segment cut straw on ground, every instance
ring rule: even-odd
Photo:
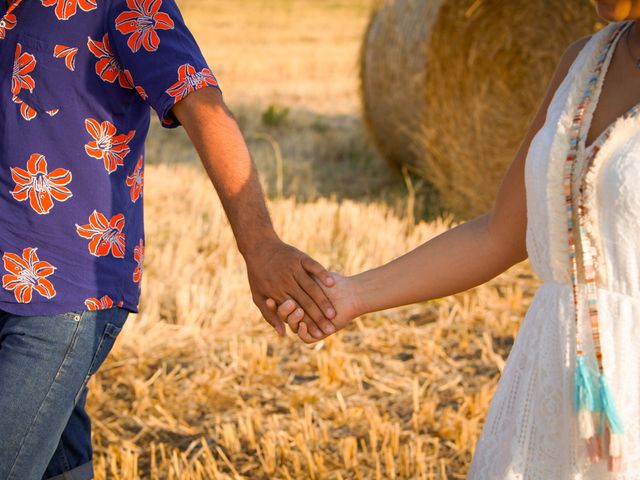
[[[147,166],[147,241],[141,313],[130,317],[103,369],[90,381],[89,410],[94,420],[94,434],[96,478],[247,479],[464,478],[497,378],[533,291],[532,276],[525,264],[518,265],[486,285],[459,295],[359,319],[339,334],[309,348],[292,337],[279,340],[251,302],[243,264],[211,184],[201,167],[185,165]],[[447,229],[449,222],[418,223],[408,235],[406,221],[381,204],[338,203],[327,200],[305,205],[284,199],[270,203],[276,227],[286,239],[334,269],[351,274],[383,263]]]

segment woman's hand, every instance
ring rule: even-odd
[[[333,272],[334,285],[328,288],[318,281],[318,283],[336,310],[337,314],[331,321],[337,331],[343,329],[354,319],[362,314],[363,310],[360,306],[356,289],[357,285],[354,277],[345,277]],[[304,310],[292,299],[288,299],[279,305],[270,297],[266,302],[267,308],[278,315],[281,321],[288,324],[292,331],[298,335],[300,339],[309,344],[319,341],[330,335],[326,334],[319,338],[312,336],[308,330],[307,325],[302,321],[304,317]]]

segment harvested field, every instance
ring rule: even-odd
[[[252,305],[242,263],[220,207],[202,170],[188,165],[158,165],[147,168],[148,227],[141,314],[130,317],[109,359],[90,385],[90,410],[94,417],[97,478],[252,479],[463,478],[498,377],[536,283],[525,264],[517,266],[485,286],[455,296],[360,319],[343,332],[309,348],[294,338],[277,339]],[[383,204],[325,201],[303,204],[287,199],[270,202],[274,220],[284,239],[306,250],[330,267],[350,274],[379,264],[445,230],[444,220],[411,226]]]
[[[252,304],[243,263],[213,188],[182,131],[163,131],[154,123],[148,146],[144,196],[147,234],[140,314],[130,316],[109,358],[89,385],[88,411],[93,417],[96,480],[169,479],[463,479],[504,361],[538,282],[525,261],[483,286],[454,296],[361,318],[341,333],[310,347],[291,337],[279,339]],[[419,180],[390,170],[366,139],[359,112],[357,56],[371,6],[369,1],[325,0],[181,0],[184,15],[221,81],[228,102],[237,115],[263,179],[275,225],[281,237],[335,270],[351,274],[387,261],[452,226],[451,217],[442,212],[432,191]],[[275,169],[273,145],[262,134],[266,134],[281,148],[284,164],[283,175]]]

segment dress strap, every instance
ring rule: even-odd
[[[623,429],[612,394],[606,381],[600,338],[600,326],[598,314],[595,260],[594,246],[588,235],[583,181],[587,177],[586,173],[596,157],[600,147],[610,133],[610,130],[599,136],[594,146],[588,152],[585,147],[586,137],[597,101],[592,101],[599,96],[607,69],[618,41],[631,23],[622,23],[615,29],[599,55],[597,63],[587,85],[572,121],[570,132],[569,151],[565,160],[563,180],[567,220],[567,225],[576,335],[575,407],[577,412],[580,435],[589,445],[600,444],[605,425],[610,434],[609,455],[620,459],[622,455],[622,437]],[[587,297],[588,312],[591,326],[593,344],[598,371],[597,380],[589,369],[585,358],[581,340],[580,310],[581,306],[578,272],[578,246],[581,254],[581,262]],[[599,430],[595,431],[596,415],[599,420]],[[589,120],[585,122],[585,114],[589,115]]]

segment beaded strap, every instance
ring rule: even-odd
[[[580,180],[579,192],[574,192],[573,180],[580,153],[584,153],[584,141],[587,133],[582,134],[584,114],[594,94],[595,88],[612,45],[618,40],[629,24],[623,24],[616,29],[602,51],[572,121],[569,148],[564,167],[563,183],[567,217],[568,238],[576,332],[576,345],[575,406],[578,413],[580,436],[586,440],[591,450],[594,444],[599,445],[605,424],[610,433],[609,448],[609,456],[622,459],[622,425],[604,374],[597,300],[595,245],[587,230],[588,212],[586,205],[586,187],[584,183],[601,147],[611,134],[613,123],[596,139],[593,147],[585,159],[586,163],[585,173]],[[592,331],[593,346],[598,368],[598,379],[595,381],[585,362],[580,333],[579,310],[578,274],[576,250],[576,229],[575,220],[577,220],[577,240],[580,244],[589,315]],[[640,108],[639,104],[626,111],[622,118],[638,115]],[[594,416],[599,417],[600,423],[597,435],[594,426]],[[573,198],[577,198],[578,209],[574,212]]]
[[[606,45],[599,58],[593,73],[588,83],[587,88],[579,104],[571,126],[569,151],[564,166],[564,190],[567,218],[569,253],[569,258],[571,267],[575,320],[577,326],[579,326],[578,313],[578,293],[577,289],[578,279],[575,236],[573,199],[575,195],[573,191],[573,181],[574,173],[577,162],[582,122],[586,108],[592,96],[609,49],[620,30],[618,29]],[[584,354],[579,333],[576,337],[576,352],[579,357]],[[584,212],[579,208],[579,219]],[[601,359],[601,355],[597,356]]]

